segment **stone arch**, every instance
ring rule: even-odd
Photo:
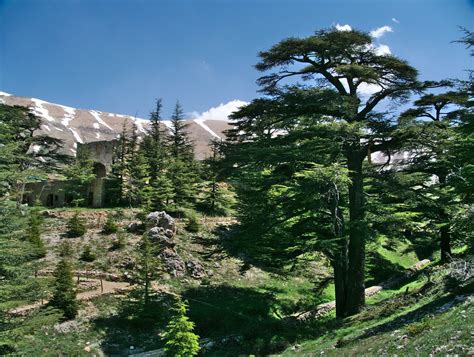
[[[96,176],[96,178],[101,178],[106,176],[106,166],[99,162],[95,162],[93,166],[93,171]]]

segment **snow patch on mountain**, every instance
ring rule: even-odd
[[[206,120],[202,119],[194,119],[194,123],[195,122],[208,132],[213,136],[219,139],[221,139],[222,138],[218,135],[210,128],[203,122]]]
[[[0,91],[0,95],[3,96],[11,96],[11,94],[6,92]]]
[[[80,144],[84,143],[83,141],[75,129],[71,128],[68,128],[73,134],[76,141],[77,142],[82,143]]]
[[[61,121],[62,124],[66,127],[67,127],[70,121],[74,119],[76,113],[76,109],[75,108],[59,105],[65,112],[65,114]]]
[[[95,118],[98,123],[106,127],[112,131],[113,131],[112,127],[111,127],[100,117],[100,113],[96,111],[92,110],[90,110],[89,113]]]
[[[35,108],[34,106],[33,112],[34,114],[42,117],[47,120],[51,122],[55,122],[55,120],[49,113],[48,109],[43,106],[45,104],[49,104],[49,103],[42,100],[36,98],[32,98],[32,102],[35,103]]]

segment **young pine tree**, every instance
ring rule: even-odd
[[[76,207],[86,205],[89,191],[89,186],[96,176],[94,173],[94,164],[90,157],[88,150],[79,150],[76,157],[75,161],[70,165],[65,168],[64,173],[67,179],[66,194],[72,197],[71,203]]]
[[[37,210],[32,210],[28,221],[28,225],[26,229],[26,233],[27,239],[34,247],[34,256],[38,258],[43,258],[46,254],[46,249],[42,240],[41,239],[41,227],[43,222],[43,218],[42,218]]]
[[[140,150],[143,154],[147,167],[149,181],[147,186],[145,187],[143,205],[146,211],[153,211],[166,209],[166,206],[170,201],[172,194],[172,185],[167,174],[167,167],[169,160],[167,149],[167,139],[164,132],[161,127],[161,119],[162,99],[156,99],[156,107],[154,111],[150,113],[150,128],[147,132],[140,146]]]
[[[173,309],[174,315],[168,324],[162,338],[166,339],[165,348],[166,356],[185,357],[197,355],[200,349],[198,341],[200,337],[194,333],[194,324],[186,315],[188,307],[186,303],[178,300]]]
[[[221,143],[213,139],[210,143],[211,153],[210,157],[205,160],[203,167],[204,188],[202,197],[199,206],[206,212],[212,215],[228,215],[235,203],[235,198],[233,194],[230,190],[228,184],[220,181],[222,173],[219,163],[222,157],[221,149]]]
[[[84,220],[80,218],[78,212],[76,212],[73,217],[70,218],[67,223],[67,236],[70,238],[74,238],[83,236],[86,233],[87,229]]]
[[[76,298],[76,292],[71,265],[67,258],[62,258],[58,264],[55,273],[55,284],[53,296],[50,302],[50,305],[62,310],[66,319],[73,319],[77,314],[78,310],[78,306]]]
[[[168,145],[170,158],[170,162],[167,166],[167,171],[168,177],[171,183],[171,196],[174,210],[178,209],[182,207],[190,206],[195,202],[196,190],[195,186],[198,178],[197,173],[197,166],[194,159],[193,143],[187,132],[188,123],[185,123],[183,110],[179,102],[177,102],[173,113],[171,117],[171,134]]]
[[[127,141],[127,146],[126,165],[128,176],[125,178],[124,183],[123,196],[126,203],[131,207],[137,206],[144,201],[145,189],[148,179],[148,167],[143,150],[140,150],[140,146],[136,124],[132,123],[132,131],[130,136]]]

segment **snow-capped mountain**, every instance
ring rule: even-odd
[[[4,92],[0,92],[0,103],[8,105],[16,105],[28,107],[34,113],[42,118],[41,133],[64,140],[64,149],[67,154],[75,155],[77,143],[83,143],[115,139],[121,133],[124,124],[130,129],[132,122],[136,123],[139,133],[145,133],[149,123],[148,119],[135,118],[131,116],[86,109],[79,109],[49,102],[39,99],[12,95]],[[195,144],[196,159],[204,159],[209,153],[209,143],[211,139],[224,138],[223,132],[230,127],[228,121],[220,120],[197,118],[188,120],[188,131]],[[169,122],[165,120],[163,124],[163,129],[169,129]]]

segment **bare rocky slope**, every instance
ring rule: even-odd
[[[77,143],[86,143],[96,141],[111,140],[116,138],[122,130],[124,122],[129,129],[134,121],[137,125],[139,133],[144,134],[149,123],[148,119],[135,118],[131,116],[105,112],[89,109],[79,109],[48,102],[40,99],[13,95],[0,91],[0,103],[29,107],[32,112],[41,117],[43,122],[40,133],[49,135],[63,140],[65,153],[75,156]],[[206,120],[190,119],[188,129],[189,133],[195,144],[195,154],[197,159],[204,159],[209,153],[209,143],[212,138],[224,138],[223,132],[229,128],[228,122],[221,120]],[[164,120],[162,129],[167,130],[169,121]]]

